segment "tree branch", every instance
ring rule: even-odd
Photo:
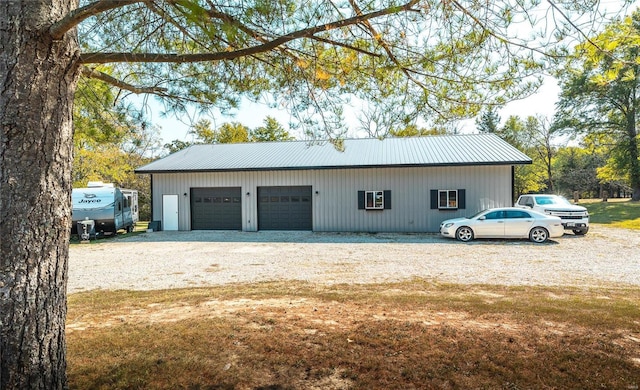
[[[522,49],[527,50],[538,53],[546,57],[555,58],[559,58],[564,57],[553,53],[547,52],[541,49],[537,48],[529,47],[527,44],[516,42],[512,39],[505,37],[499,35],[488,27],[477,17],[470,12],[467,8],[462,5],[456,0],[451,0],[452,4],[462,12],[472,19],[476,24],[482,28],[484,32],[492,36],[499,41]],[[553,5],[551,1],[548,2]]]
[[[556,11],[587,41],[592,45],[599,51],[606,55],[611,57],[608,52],[603,49],[588,36],[565,14],[553,1],[547,0],[551,7]]]
[[[314,36],[315,37],[310,37],[314,40],[334,46],[341,47],[361,53],[371,57],[381,57],[381,54],[376,53],[356,47],[352,45],[346,44],[336,41]]]
[[[119,8],[128,5],[147,1],[145,0],[98,0],[98,1],[77,9],[71,12],[62,19],[52,25],[49,31],[52,37],[57,40],[61,39],[65,33],[77,26],[81,22],[90,17],[109,10]]]
[[[333,30],[350,25],[361,23],[367,20],[382,16],[409,10],[420,0],[412,0],[401,6],[390,7],[377,11],[334,22],[299,30],[279,37],[265,43],[248,48],[224,52],[193,54],[135,53],[88,53],[80,55],[80,63],[86,64],[91,63],[139,62],[146,63],[181,63],[206,62],[228,60],[270,51],[291,41],[302,38],[310,38],[320,32]],[[136,0],[123,0],[134,2]]]
[[[378,43],[385,51],[390,60],[404,73],[406,77],[425,91],[429,91],[429,89],[421,82],[415,78],[403,64],[401,64],[391,48],[378,32],[376,30],[368,20],[364,20],[363,24],[373,39],[377,41]],[[357,15],[361,15],[362,11],[355,0],[349,0],[350,4]],[[445,116],[434,106],[426,99],[425,104],[440,116],[443,117]]]
[[[137,87],[130,84],[126,83],[107,74],[84,66],[81,69],[81,73],[86,77],[97,79],[112,85],[121,89],[129,91],[133,93],[140,94],[148,93],[149,94],[164,94],[167,90],[166,88],[156,87]]]

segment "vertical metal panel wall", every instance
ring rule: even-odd
[[[425,167],[267,171],[154,174],[153,187],[153,220],[162,220],[162,195],[179,194],[179,230],[190,230],[190,187],[241,187],[243,231],[257,231],[257,188],[263,186],[312,186],[313,231],[404,232],[437,232],[440,222],[444,219],[470,215],[485,208],[512,205],[511,192],[511,166],[462,166],[458,167]],[[448,190],[466,189],[466,208],[458,210],[430,210],[430,197],[431,189]],[[362,190],[391,190],[392,206],[390,210],[359,210],[357,192]]]

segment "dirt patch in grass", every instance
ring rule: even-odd
[[[637,389],[640,382],[640,291],[626,289],[590,290],[535,288],[505,288],[497,286],[439,286],[416,281],[399,284],[321,287],[302,283],[273,283],[215,288],[138,293],[122,291],[75,294],[70,298],[67,332],[69,348],[69,377],[71,388],[250,389],[297,389],[538,388],[606,388]]]

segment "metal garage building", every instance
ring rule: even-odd
[[[344,140],[344,151],[339,151],[331,143],[310,143],[305,141],[204,145],[195,145],[137,169],[137,173],[150,174],[152,179],[152,214],[154,220],[160,220],[163,230],[295,230],[385,232],[435,232],[443,219],[472,214],[484,208],[511,205],[513,201],[513,169],[516,164],[531,164],[531,159],[495,135],[489,134],[473,134],[401,138]]]

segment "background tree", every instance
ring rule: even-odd
[[[193,125],[188,133],[195,138],[193,143],[200,144],[231,143],[236,143],[249,142],[249,129],[244,125],[238,122],[226,122],[216,129],[213,130],[211,121],[207,119],[202,119]]]
[[[74,158],[72,172],[72,187],[85,187],[88,181],[101,181],[115,184],[120,187],[138,190],[140,219],[150,218],[150,194],[149,177],[135,174],[134,169],[142,164],[150,162],[159,154],[160,148],[157,129],[142,119],[140,112],[116,99],[112,89],[102,82],[90,79],[82,79],[79,84],[74,103]]]
[[[195,143],[200,144],[233,143],[241,143],[249,141],[249,129],[244,125],[238,122],[226,122],[216,129],[211,129],[211,122],[208,120],[201,120],[195,124],[189,132],[195,139]]]
[[[167,150],[169,154],[171,154],[186,148],[192,145],[194,143],[187,141],[183,141],[179,139],[175,139],[169,143],[165,143],[163,148]]]
[[[216,130],[215,134],[216,134],[214,143],[240,143],[249,142],[249,134],[250,130],[245,126],[238,122],[228,122],[223,124]]]
[[[479,118],[476,119],[476,129],[482,133],[497,133],[499,129],[501,119],[498,113],[496,108],[493,106],[488,106],[481,114]]]
[[[542,116],[530,116],[526,118],[525,127],[525,133],[529,136],[527,151],[534,161],[533,165],[540,168],[539,175],[546,188],[546,191],[552,193],[556,192],[555,177],[553,167],[553,162],[557,149],[555,142],[557,137],[548,119]]]
[[[533,161],[531,165],[520,165],[515,167],[514,182],[514,186],[515,192],[513,197],[517,199],[521,194],[533,192],[540,192],[545,189],[544,180],[544,175],[540,175],[541,170],[540,161],[536,156],[531,154],[531,136],[528,131],[531,131],[531,125],[529,121],[526,122],[517,116],[509,116],[502,127],[499,128],[496,134],[512,145],[531,157]]]
[[[264,125],[256,128],[251,131],[250,134],[251,141],[256,142],[281,141],[285,141],[294,140],[296,137],[291,136],[287,130],[274,118],[268,115],[263,121]]]
[[[598,196],[600,192],[599,188],[600,186],[597,176],[597,169],[602,163],[601,159],[587,149],[579,147],[572,146],[559,149],[553,164],[557,175],[556,183],[558,191],[568,195],[576,191],[580,193],[582,197],[587,197]]]
[[[610,197],[630,197],[633,191],[629,185],[630,181],[625,169],[618,164],[625,159],[616,155],[624,150],[617,147],[618,141],[611,138],[609,134],[596,133],[586,135],[582,140],[580,146],[587,151],[588,158],[583,161],[588,164],[585,168],[595,169],[595,177],[591,184],[591,188],[593,197],[604,197],[605,193]],[[599,185],[599,189],[595,188]]]
[[[417,136],[438,135],[446,134],[448,133],[447,129],[443,128],[436,128],[428,129],[420,127],[412,124],[400,129],[391,129],[388,135],[392,137],[413,137]]]
[[[195,0],[102,0],[98,1],[58,0],[14,0],[1,2],[0,11],[0,147],[0,376],[0,388],[66,388],[65,334],[67,262],[70,228],[72,173],[72,120],[74,96],[80,76],[100,80],[122,91],[158,95],[168,110],[178,112],[194,105],[203,110],[236,108],[242,96],[256,100],[268,93],[292,112],[293,117],[311,133],[333,138],[341,130],[342,106],[354,97],[387,112],[398,112],[398,122],[385,124],[391,129],[421,119],[431,123],[475,116],[483,103],[499,104],[531,93],[539,84],[540,58],[548,42],[515,36],[514,24],[535,23],[530,10],[540,5],[534,1],[507,0],[502,2],[420,0],[357,3],[317,0],[309,4],[286,0],[215,3]],[[556,15],[563,18],[573,9],[579,14],[601,18],[591,5],[578,0],[562,2],[567,11]],[[554,40],[566,32],[560,25]],[[550,13],[559,7],[549,0]],[[545,19],[539,29],[550,28]]]
[[[616,141],[611,157],[616,160],[609,168],[618,169],[622,175],[626,176],[633,191],[632,200],[640,201],[640,167],[637,123],[640,112],[640,64],[637,59],[640,52],[640,11],[636,11],[633,15],[609,24],[604,31],[578,46],[557,74],[560,80],[562,90],[559,103],[556,124],[557,128],[580,134],[603,134]]]
[[[224,123],[217,129],[212,129],[212,124],[210,120],[204,119],[199,121],[194,124],[188,134],[194,138],[193,141],[174,140],[170,143],[165,144],[164,147],[169,153],[174,153],[195,144],[236,143],[251,142],[285,141],[294,139],[275,118],[267,116],[264,121],[264,125],[251,130],[246,126],[238,122],[228,122]]]
[[[188,133],[190,135],[194,138],[194,143],[202,143],[206,144],[217,143],[219,136],[219,132],[213,129],[211,121],[207,119],[202,119],[192,125]]]

